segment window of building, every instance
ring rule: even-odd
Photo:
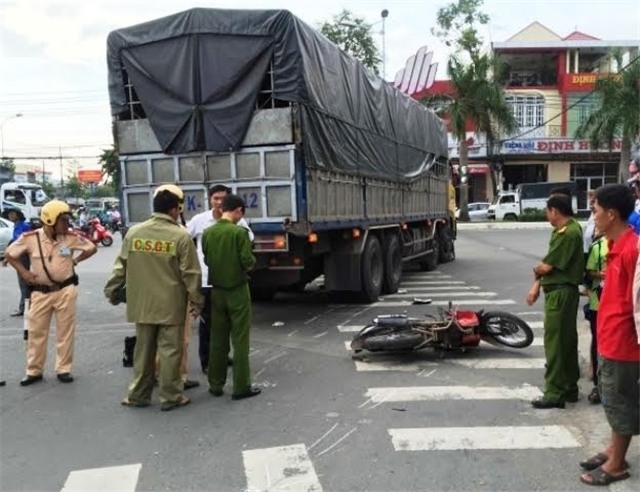
[[[544,97],[540,96],[530,96],[512,95],[505,98],[507,103],[511,105],[514,116],[515,117],[519,127],[524,128],[541,127],[544,123]]]

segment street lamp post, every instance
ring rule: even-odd
[[[21,113],[17,113],[15,114],[10,116],[4,119],[0,125],[0,141],[1,151],[0,156],[3,163],[4,161],[4,143],[3,132],[4,124],[8,121],[14,118],[18,118],[23,116],[23,114]]]
[[[382,39],[382,64],[383,80],[386,80],[386,55],[385,32],[385,20],[388,16],[389,12],[386,8],[381,11],[382,23],[382,27],[381,31]]]

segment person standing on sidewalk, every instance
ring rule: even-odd
[[[570,196],[555,194],[549,197],[546,211],[548,220],[554,228],[551,238],[547,256],[533,268],[535,280],[527,296],[527,304],[531,306],[536,302],[542,289],[545,295],[544,318],[544,344],[546,364],[544,391],[543,397],[533,400],[532,405],[536,409],[565,408],[565,402],[576,402],[578,398],[579,365],[578,360],[577,312],[579,301],[578,287],[582,283],[584,275],[584,264],[583,239],[581,227],[574,219]]]
[[[27,313],[29,331],[27,343],[27,367],[26,376],[19,382],[22,387],[42,381],[47,352],[47,343],[52,314],[56,316],[56,361],[55,370],[59,381],[63,383],[71,383],[74,379],[71,373],[73,360],[76,319],[76,312],[78,276],[75,272],[76,265],[94,255],[98,249],[93,243],[69,231],[71,216],[69,205],[59,200],[51,200],[43,206],[41,212],[42,229],[25,233],[7,248],[6,258],[30,287],[30,307]],[[19,258],[26,253],[30,260],[30,270],[26,269]],[[79,250],[79,255],[73,256]]]
[[[249,361],[249,342],[251,322],[251,299],[247,274],[255,266],[255,258],[252,253],[249,237],[245,230],[237,225],[244,214],[245,206],[244,201],[236,195],[229,195],[224,198],[222,205],[223,216],[216,224],[205,231],[202,240],[205,262],[209,268],[209,282],[212,286],[211,301],[212,308],[211,319],[211,343],[208,376],[210,387],[209,392],[216,397],[223,396],[223,388],[226,383],[230,338],[233,345],[233,390],[232,399],[237,400],[257,396],[262,390],[251,386],[251,379]]]
[[[633,435],[640,435],[640,342],[637,329],[637,313],[640,309],[640,291],[638,237],[628,226],[627,221],[634,208],[634,199],[628,187],[621,185],[606,185],[598,189],[594,207],[596,227],[605,234],[608,241],[607,269],[599,308],[597,329],[599,361],[599,386],[601,399],[607,420],[612,430],[610,443],[605,450],[579,464],[587,471],[581,475],[581,481],[586,484],[604,486],[629,477],[628,466],[625,457]]]
[[[26,222],[24,214],[19,208],[9,208],[2,213],[3,217],[13,222],[14,226],[11,240],[8,245],[10,245],[18,240],[22,234],[31,230],[30,225]],[[31,295],[27,284],[19,274],[17,276],[21,295],[18,309],[9,315],[12,317],[19,317],[24,316],[26,299]],[[19,258],[24,267],[28,270],[30,269],[30,262],[28,254],[24,254]],[[7,266],[9,260],[5,259],[3,261],[3,266]]]
[[[199,260],[202,272],[202,292],[205,302],[199,321],[199,355],[202,372],[207,374],[209,362],[211,319],[211,287],[208,277],[208,267],[205,262],[202,247],[202,239],[204,231],[218,222],[222,216],[222,203],[224,199],[230,192],[229,188],[218,183],[209,189],[209,198],[210,210],[197,214],[190,219],[186,226],[190,235],[196,242]],[[254,235],[246,221],[243,217],[236,224],[246,229],[252,243]]]
[[[180,372],[183,351],[185,320],[188,303],[192,305],[192,315],[197,316],[204,303],[200,292],[201,276],[195,247],[188,233],[178,222],[184,203],[184,192],[176,185],[162,185],[154,192],[152,217],[144,222],[133,226],[125,236],[120,254],[115,262],[112,273],[104,289],[105,296],[113,304],[118,304],[123,298],[122,291],[126,290],[127,320],[136,323],[136,341],[134,353],[134,372],[127,396],[121,403],[125,406],[142,407],[149,406],[155,380],[154,367],[156,351],[160,359],[159,383],[161,410],[166,411],[187,405],[190,401],[183,393],[183,384]]]

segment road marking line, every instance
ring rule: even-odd
[[[412,428],[396,429],[388,429],[395,451],[443,451],[458,450],[519,449],[576,448],[581,446],[566,426],[551,425],[549,426],[533,426],[475,427]]]
[[[328,334],[328,331],[325,331],[321,333],[313,336],[314,339],[318,339]]]
[[[321,492],[322,488],[308,454],[307,447],[303,444],[284,446],[243,451],[243,458],[248,492],[285,491],[296,492],[300,491],[311,492]]]
[[[544,322],[542,321],[535,321],[534,322],[530,322],[526,323],[533,329],[536,328],[543,328],[544,326]]]
[[[403,272],[403,276],[415,277],[426,276],[435,275],[439,275],[443,273],[442,271],[437,270],[433,270],[429,272]]]
[[[515,314],[517,316],[537,316],[544,315],[544,312],[542,311],[526,311],[524,312],[517,312],[512,314]]]
[[[413,280],[424,279],[424,280],[437,279],[451,279],[452,277],[451,275],[441,274],[434,274],[424,275],[425,274],[418,276],[407,276],[403,275],[403,277]]]
[[[310,451],[326,437],[340,424],[336,423],[331,429],[324,434],[310,446],[309,445],[308,451]]]
[[[341,442],[347,438],[357,430],[357,426],[356,426],[344,435],[333,444],[327,448],[317,454],[317,457],[319,457],[326,453],[335,447]]]
[[[469,299],[465,300],[451,299],[453,306],[485,305],[513,305],[517,303],[511,299],[503,300],[481,299]],[[412,302],[406,301],[379,301],[370,305],[373,307],[380,307],[384,308],[391,307],[404,307],[413,306]],[[449,301],[433,301],[431,304],[423,306],[448,306]]]
[[[540,369],[545,367],[545,358],[523,358],[519,359],[513,358],[498,358],[496,359],[450,359],[450,362],[467,367],[477,369]]]
[[[134,492],[138,481],[140,471],[142,463],[129,465],[78,470],[70,472],[61,492],[84,491],[82,492],[95,491],[111,491]]]
[[[404,286],[408,289],[403,289],[402,285],[399,290],[406,290],[409,292],[438,291],[461,290],[478,290],[481,288],[477,286],[454,285],[444,286],[432,286],[428,285],[424,286],[414,285],[416,286]]]
[[[389,371],[412,372],[417,372],[419,368],[416,364],[398,364],[395,362],[388,362],[384,361],[378,362],[372,362],[354,361],[357,371],[365,372],[380,371]]]
[[[353,333],[361,331],[366,325],[340,325],[336,328],[342,333]]]
[[[442,280],[444,281],[411,281],[401,282],[400,288],[409,286],[422,285],[463,285],[467,282],[461,281]]]
[[[273,356],[269,358],[264,361],[264,364],[267,364],[274,361],[279,358],[287,354],[286,350],[282,352]]]
[[[372,402],[398,402],[421,401],[466,400],[530,400],[541,396],[542,392],[538,388],[526,385],[517,388],[495,387],[451,386],[426,386],[404,387],[387,387],[369,388],[364,396],[370,398]]]
[[[494,297],[498,295],[496,292],[413,292],[405,294],[392,294],[383,296],[386,298],[400,299],[401,298],[414,298],[418,294],[420,294],[429,297],[449,297],[453,296],[460,297]]]

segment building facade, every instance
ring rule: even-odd
[[[610,58],[614,49],[621,50],[625,63],[637,57],[639,41],[604,41],[577,31],[565,37],[560,36],[538,22],[534,22],[504,42],[492,43],[493,54],[503,60],[508,69],[508,79],[505,87],[507,100],[510,104],[519,127],[515,135],[505,137],[493,150],[491,159],[488,158],[482,135],[473,134],[473,127],[468,128],[469,159],[471,163],[469,170],[470,201],[482,201],[493,198],[492,169],[498,169],[493,178],[499,189],[510,189],[521,183],[575,181],[578,189],[578,209],[583,212],[588,210],[587,191],[607,183],[616,182],[620,153],[620,140],[615,140],[611,148],[592,149],[588,141],[575,139],[576,130],[598,103],[593,91],[598,78],[619,71]],[[447,82],[436,81],[430,92],[447,92]],[[450,138],[451,158],[457,158],[456,141]]]

